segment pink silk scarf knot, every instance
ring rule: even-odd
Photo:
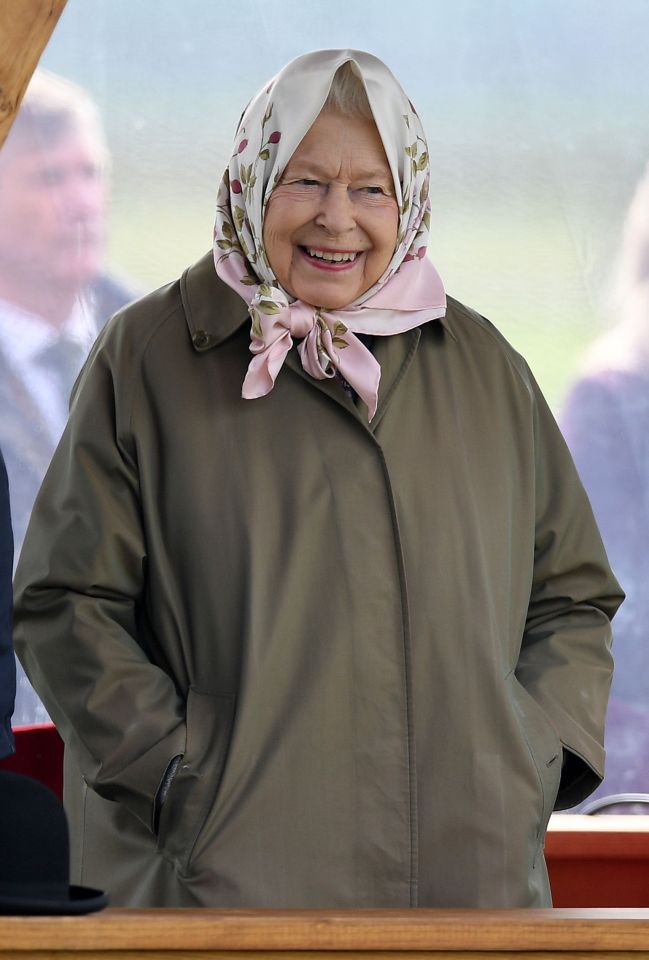
[[[337,370],[367,404],[370,421],[376,412],[380,377],[380,366],[372,354],[337,316],[298,301],[290,305],[280,306],[275,299],[268,298],[267,285],[262,284],[249,307],[252,318],[251,342],[250,349],[254,356],[249,365],[242,389],[243,399],[254,399],[264,396],[272,390],[277,376],[293,343],[293,338],[301,339],[298,349],[303,368],[314,379],[334,378]]]

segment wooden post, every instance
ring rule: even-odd
[[[68,0],[0,0],[0,148],[5,139],[21,102],[26,88],[42,53]]]

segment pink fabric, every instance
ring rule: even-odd
[[[251,318],[251,360],[242,390],[244,399],[260,398],[270,392],[295,338],[303,340],[297,348],[304,368],[314,379],[332,378],[338,371],[366,403],[370,421],[377,410],[380,366],[355,333],[386,336],[403,332],[445,315],[446,301],[442,279],[426,256],[430,218],[428,150],[423,129],[414,108],[386,65],[371,55],[354,49],[312,52],[291,62],[252,99],[239,124],[232,156],[219,189],[214,237],[214,255],[217,274],[247,301]],[[336,69],[350,60],[365,87],[392,173],[399,210],[399,239],[389,266],[377,283],[348,307],[331,311],[291,299],[281,287],[271,269],[262,243],[264,209],[284,167],[323,107]]]
[[[370,421],[376,412],[380,374],[380,366],[372,354],[335,314],[319,310],[315,315],[312,307],[297,300],[273,316],[260,315],[261,337],[253,333],[251,347],[254,357],[249,366],[242,388],[242,396],[247,399],[260,397],[270,392],[288,351],[293,347],[293,337],[304,338],[298,348],[303,367],[315,379],[334,378],[336,369],[354,388],[367,405]]]
[[[242,394],[243,399],[256,399],[269,393],[295,339],[303,339],[298,349],[304,369],[315,379],[332,378],[337,369],[367,405],[369,421],[373,418],[377,408],[380,367],[373,355],[354,334],[385,335],[403,332],[441,315],[425,303],[440,301],[444,293],[440,278],[430,260],[412,261],[404,265],[386,286],[363,304],[333,311],[325,311],[299,301],[278,303],[278,291],[267,284],[239,287],[243,271],[238,258],[229,257],[219,271],[221,276],[241,294],[250,291],[248,301],[252,322],[250,350],[254,355],[243,383]]]

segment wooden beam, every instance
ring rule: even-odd
[[[68,0],[0,0],[0,148],[4,141],[18,109],[27,86],[41,55]]]
[[[110,909],[84,917],[0,916],[0,960],[170,960],[372,960],[542,960],[649,960],[649,910],[394,910],[230,910],[192,909],[136,910]]]

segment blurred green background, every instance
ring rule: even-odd
[[[649,89],[649,0],[454,0],[430,0],[417,4],[359,0],[265,0],[228,4],[215,0],[70,0],[41,64],[88,87],[103,112],[113,159],[108,258],[112,266],[148,288],[170,280],[210,246],[214,200],[241,110],[258,87],[292,57],[318,47],[356,46],[381,56],[391,67],[420,112],[428,135],[432,164],[433,225],[430,252],[450,293],[488,316],[527,358],[556,410],[589,342],[611,321],[605,304],[626,207],[649,154],[646,102]]]

